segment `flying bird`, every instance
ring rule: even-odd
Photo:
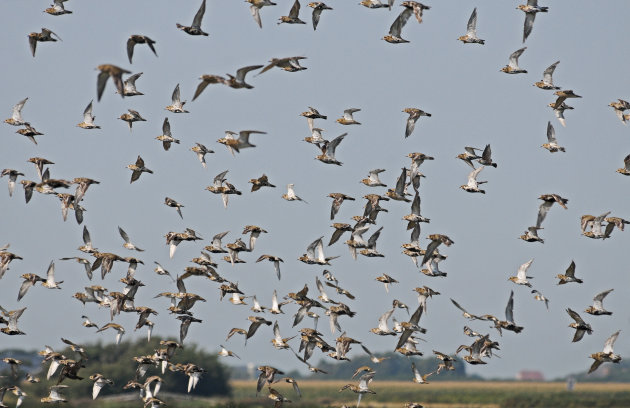
[[[184,26],[176,22],[176,27],[190,35],[196,36],[199,35],[208,36],[209,34],[205,32],[201,29],[201,25],[202,19],[204,15],[206,7],[206,0],[202,0],[201,5],[194,17],[191,26]]]

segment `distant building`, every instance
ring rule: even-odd
[[[527,370],[522,370],[516,374],[516,380],[523,381],[544,381],[544,376],[541,371]]]

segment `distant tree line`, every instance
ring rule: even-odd
[[[138,389],[126,391],[122,389],[129,380],[136,378],[137,364],[132,357],[151,355],[160,347],[160,338],[155,337],[149,342],[143,339],[132,342],[122,342],[118,345],[97,343],[82,345],[88,358],[83,361],[84,367],[80,369],[78,374],[83,380],[64,379],[62,384],[70,386],[63,393],[69,400],[83,398],[91,399],[93,382],[88,378],[97,372],[114,381],[114,385],[103,388],[98,396],[128,392],[140,394]],[[5,377],[0,379],[0,386],[7,387],[17,385],[29,395],[22,407],[40,406],[39,399],[48,395],[50,386],[57,384],[60,368],[49,380],[45,380],[50,363],[41,364],[43,358],[35,352],[27,352],[16,350],[0,351],[0,358],[13,357],[23,361],[23,366],[19,366],[17,379],[13,377],[9,365],[2,363],[0,374]],[[200,349],[195,344],[185,344],[183,348],[177,349],[171,363],[193,363],[206,370],[196,387],[191,393],[197,396],[228,396],[231,392],[229,384],[229,370],[218,361],[216,356]],[[145,376],[136,380],[142,384],[148,376],[159,375],[164,381],[161,390],[174,393],[186,393],[189,377],[182,372],[173,372],[167,368],[163,374],[159,366],[149,368]],[[78,360],[82,357],[68,348],[56,350],[72,360]],[[25,380],[27,372],[41,380],[37,383],[30,383]]]

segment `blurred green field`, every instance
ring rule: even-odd
[[[578,383],[572,392],[567,391],[565,382],[436,382],[424,385],[415,384],[409,381],[374,381],[370,386],[377,394],[363,396],[360,407],[402,407],[405,402],[418,402],[429,408],[449,408],[468,407],[491,408],[557,408],[630,407],[630,383]],[[347,381],[305,381],[300,382],[302,400],[296,397],[290,385],[285,383],[277,383],[273,387],[287,398],[293,400],[291,406],[308,407],[339,407],[343,405],[356,406],[357,395],[349,391],[337,392]],[[261,397],[255,398],[255,381],[231,381],[233,401],[251,406],[269,406],[271,401],[263,401]]]
[[[572,392],[567,391],[565,382],[436,382],[421,386],[408,381],[374,381],[370,386],[377,394],[363,396],[360,407],[384,408],[403,407],[406,402],[419,402],[427,408],[605,408],[630,408],[630,383],[578,383]],[[232,393],[231,397],[211,398],[198,397],[193,394],[174,394],[160,393],[160,398],[171,408],[273,407],[273,401],[267,398],[266,388],[256,397],[256,381],[235,380],[230,382]],[[273,388],[292,401],[287,407],[313,408],[318,407],[341,407],[344,403],[349,407],[356,407],[357,395],[349,391],[337,392],[347,381],[314,381],[304,380],[299,383],[302,394],[301,399],[296,396],[290,384],[283,382],[274,384]],[[137,393],[128,393],[99,398],[95,401],[86,398],[70,400],[64,407],[122,408],[141,407],[143,402],[138,399]],[[35,407],[43,405],[33,398],[26,398],[23,407]],[[13,396],[7,393],[4,402],[11,407],[14,403]]]

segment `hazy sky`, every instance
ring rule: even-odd
[[[368,333],[395,297],[415,308],[417,302],[413,287],[427,285],[443,294],[430,300],[420,325],[429,329],[419,347],[428,356],[433,349],[452,354],[459,345],[473,342],[461,332],[466,324],[500,342],[501,352],[484,366],[466,368],[485,377],[513,376],[522,369],[540,369],[549,378],[587,369],[609,335],[622,329],[615,351],[626,357],[629,353],[628,234],[615,230],[608,241],[592,240],[580,235],[580,215],[608,212],[629,219],[627,177],[614,173],[630,150],[628,130],[607,105],[618,98],[630,99],[628,2],[540,1],[551,10],[538,16],[519,64],[530,73],[510,76],[499,71],[522,42],[524,13],[515,9],[519,2],[431,2],[420,26],[412,17],[402,31],[409,44],[393,45],[381,40],[402,8],[369,10],[352,2],[329,0],[316,32],[311,28],[311,10],[303,0],[300,16],[308,25],[275,25],[278,18],[289,13],[293,0],[262,9],[263,30],[253,22],[247,3],[209,0],[202,27],[210,37],[192,37],[176,29],[175,23],[189,25],[201,1],[69,1],[65,4],[74,14],[55,17],[42,12],[49,2],[4,1],[0,6],[2,65],[0,108],[7,119],[15,102],[29,96],[22,115],[41,133],[37,146],[15,132],[18,128],[4,124],[0,168],[16,168],[37,181],[29,156],[42,156],[56,163],[50,169],[52,178],[92,177],[102,183],[91,187],[84,198],[85,222],[98,249],[144,260],[136,275],[146,286],[137,291],[136,304],[159,310],[154,333],[177,338],[179,322],[167,312],[168,300],[152,298],[159,292],[176,290],[170,280],[153,273],[153,260],[180,275],[216,232],[231,231],[223,243],[235,241],[245,225],[256,224],[269,231],[257,240],[255,251],[240,256],[248,262],[233,267],[217,257],[218,272],[269,306],[274,288],[283,296],[309,285],[309,296],[318,296],[314,280],[325,268],[296,261],[315,238],[332,235],[329,192],[343,192],[358,199],[344,203],[335,221],[344,222],[363,211],[363,195],[387,191],[358,183],[372,168],[385,168],[380,179],[392,188],[410,152],[423,152],[436,158],[422,166],[422,214],[432,221],[422,225],[422,242],[431,233],[447,234],[456,244],[439,250],[449,258],[440,264],[448,278],[426,278],[400,250],[409,239],[402,216],[409,213],[409,204],[390,201],[382,205],[390,211],[379,215],[377,227],[384,226],[377,248],[386,258],[351,258],[343,241],[325,250],[327,255],[342,255],[329,268],[357,298],[354,302],[327,291],[357,312],[355,318],[340,317],[341,327],[375,352],[394,350],[395,339]],[[109,321],[109,311],[90,304],[83,306],[71,295],[94,283],[120,292],[127,265],[117,264],[105,280],[88,281],[81,265],[56,259],[80,255],[81,229],[71,217],[63,223],[58,198],[36,194],[27,206],[20,184],[10,199],[3,178],[0,193],[0,244],[11,243],[10,251],[25,258],[14,262],[0,283],[0,305],[11,310],[29,306],[18,324],[27,336],[1,336],[1,347],[61,348],[60,336],[79,342],[114,341],[114,332],[96,333],[81,326],[82,313],[101,325]],[[187,339],[213,351],[222,343],[242,357],[238,363],[270,364],[282,369],[303,368],[290,352],[271,348],[272,328],[262,327],[244,348],[241,336],[224,341],[231,327],[248,327],[249,307],[219,301],[218,284],[199,278],[188,279],[187,289],[208,299],[192,309],[203,324],[192,324]],[[211,84],[196,101],[185,104],[190,113],[174,115],[164,109],[179,82],[183,99],[191,100],[200,75],[233,73],[241,67],[299,54],[307,70],[289,74],[276,68],[260,76],[247,75],[252,91]],[[317,149],[301,140],[310,135],[305,119],[298,114],[313,105],[329,119],[316,122],[328,139],[349,132],[336,151],[341,167],[316,162]],[[454,157],[466,146],[482,147],[490,142],[498,168],[485,168],[478,179],[488,181],[485,195],[469,194],[457,188],[466,182],[470,168]],[[96,66],[107,62],[144,75],[135,83],[144,96],[120,98],[110,80],[100,103],[96,103]],[[552,92],[532,87],[547,66],[559,60],[553,82],[584,97],[567,102],[576,109],[566,113],[567,128],[562,127],[547,104],[556,100]],[[502,319],[510,290],[515,291],[515,321],[526,329],[519,335],[507,331],[502,337],[485,322],[467,322],[448,300],[452,297],[474,314],[493,314]],[[527,243],[516,238],[536,220],[540,194],[555,193],[569,199],[568,210],[553,206],[540,232],[546,243]],[[15,301],[23,272],[43,275],[54,258],[62,291],[33,287],[20,303]],[[268,133],[250,138],[257,147],[232,156],[217,140],[228,130],[257,129]],[[244,193],[231,198],[226,211],[219,197],[204,190],[216,174],[228,169],[227,179]],[[507,281],[530,258],[534,286],[550,299],[550,311],[525,288]],[[567,306],[579,312],[593,326],[594,334],[573,345]],[[193,227],[205,240],[181,244],[170,260],[164,234]],[[475,5],[478,12],[478,36],[486,40],[485,46],[457,42]],[[157,59],[144,44],[136,47],[133,66],[127,60],[125,43],[130,34],[145,34],[156,41]],[[43,27],[54,30],[64,41],[39,43],[33,59],[26,35]],[[613,316],[591,316],[583,313],[596,293],[615,287],[604,303]],[[417,107],[434,115],[420,119],[412,136],[404,139],[405,107]],[[153,173],[130,185],[127,166],[140,154]],[[166,153],[156,139],[167,116],[174,136],[182,141]],[[564,271],[573,259],[584,284],[557,285],[555,275]],[[566,153],[552,154],[542,148],[550,120]],[[93,99],[98,130],[80,130],[83,109]],[[297,305],[287,305],[278,321],[284,337],[297,333],[290,327]],[[254,263],[262,253],[283,257],[282,280],[278,283],[271,263]],[[144,330],[133,333],[137,315],[123,314],[114,319],[128,330],[125,339],[145,336]],[[248,180],[266,173],[277,188],[250,193]],[[204,170],[190,148],[197,141],[214,150]],[[131,107],[148,120],[134,124],[133,133],[117,117]],[[334,122],[349,107],[362,108],[355,116],[361,126],[342,126]],[[143,253],[124,250],[117,226],[124,228]],[[167,195],[185,204],[183,220],[162,202]],[[281,200],[289,182],[309,204]],[[374,279],[384,272],[400,281],[387,292]],[[320,329],[333,344],[327,320],[321,317]],[[398,309],[394,316],[402,321],[408,314]],[[363,352],[355,346],[349,357]]]

